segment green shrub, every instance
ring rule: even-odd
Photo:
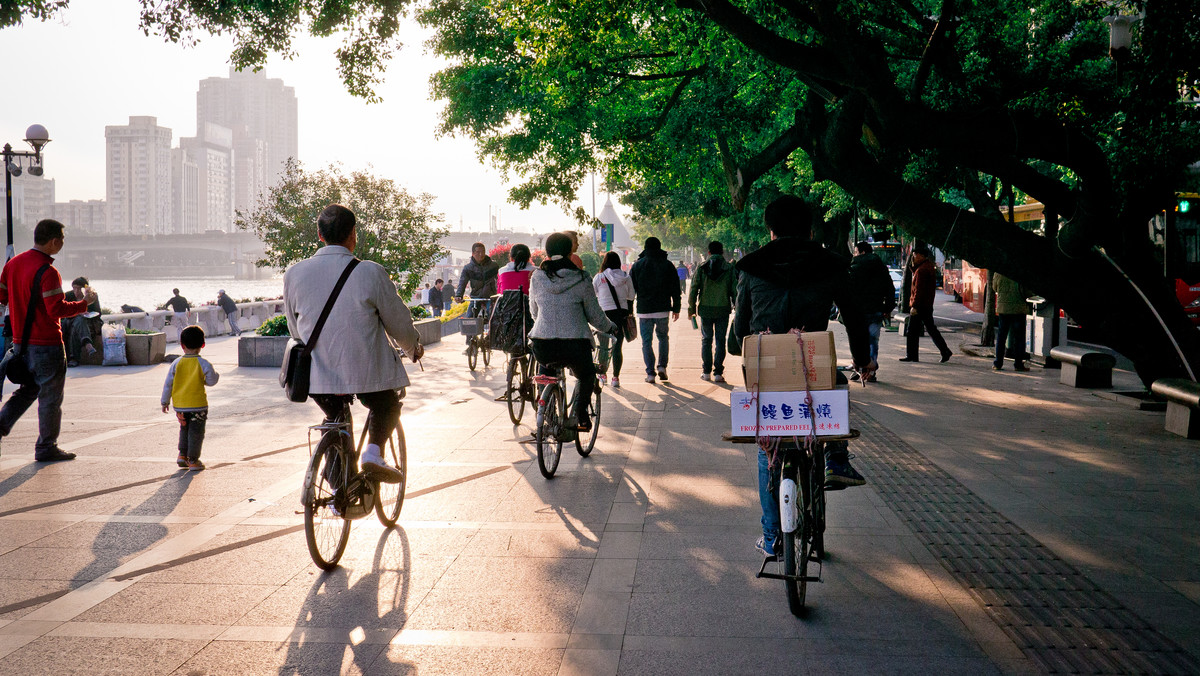
[[[261,336],[290,336],[285,315],[279,315],[266,320],[255,332]]]
[[[412,315],[413,319],[427,319],[432,316],[431,312],[423,305],[410,306],[410,311]]]

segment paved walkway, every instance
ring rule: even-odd
[[[371,519],[355,521],[343,567],[322,575],[308,559],[297,506],[309,424],[320,418],[315,405],[284,402],[271,369],[238,369],[234,339],[213,338],[206,353],[223,377],[214,389],[202,474],[174,468],[176,425],[156,408],[166,366],[72,369],[67,387],[63,447],[81,454],[77,461],[41,467],[31,462],[36,423],[31,412],[4,441],[0,463],[0,670],[6,673],[237,674],[619,674],[1035,673],[1046,671],[1197,673],[1200,648],[1197,445],[1164,433],[1161,413],[1144,412],[1057,384],[1057,372],[992,373],[987,360],[959,354],[950,362],[904,364],[898,335],[884,334],[879,385],[851,389],[862,440],[851,447],[869,485],[831,495],[823,583],[810,585],[808,617],[790,616],[780,583],[758,579],[755,449],[718,441],[728,422],[728,388],[699,381],[698,332],[681,320],[672,325],[671,382],[642,384],[638,345],[630,345],[623,390],[606,389],[600,442],[587,460],[567,453],[554,481],[540,477],[527,425],[513,428],[501,403],[502,366],[468,374],[457,336],[432,349],[409,391],[403,415],[412,474],[400,526],[388,532]],[[1117,373],[1119,385],[1138,386],[1131,374]]]

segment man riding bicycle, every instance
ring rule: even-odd
[[[398,294],[385,268],[373,261],[361,261],[349,276],[326,321],[321,337],[313,348],[309,392],[330,423],[339,418],[349,397],[356,396],[372,412],[366,448],[361,459],[362,468],[388,483],[399,483],[403,478],[399,470],[386,464],[380,450],[396,427],[401,410],[397,390],[409,384],[408,376],[389,337],[414,360],[422,358],[423,350],[409,310]],[[352,260],[357,241],[355,214],[344,206],[331,203],[318,217],[319,239],[326,244],[315,255],[291,266],[284,275],[284,306],[290,335],[304,340],[310,336],[339,277]]]
[[[855,302],[849,278],[849,261],[811,241],[812,210],[803,199],[785,195],[771,203],[763,213],[772,240],[760,249],[743,257],[736,266],[740,274],[734,324],[728,340],[728,353],[741,355],[742,340],[749,335],[766,331],[777,334],[796,329],[807,331],[827,330],[831,306],[836,303],[842,315],[842,322],[848,334],[854,365],[865,381],[878,367],[870,357],[868,332],[865,317]],[[755,546],[767,556],[778,553],[780,526],[779,502],[770,494],[771,481],[766,451],[759,450],[759,489],[763,535]],[[837,489],[865,484],[865,480],[849,463],[847,441],[825,443],[826,489]],[[839,382],[846,382],[839,373]]]

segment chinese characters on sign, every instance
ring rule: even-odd
[[[844,390],[812,391],[812,406],[806,402],[806,393],[802,391],[760,392],[757,398],[743,391],[731,396],[732,433],[741,436],[759,435],[776,436],[807,435],[815,424],[815,434],[833,436],[844,434],[849,431],[848,409],[848,392]]]

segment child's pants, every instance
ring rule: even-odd
[[[200,456],[204,437],[207,417],[207,410],[200,411],[176,412],[180,425],[179,442],[178,447],[180,455],[184,455],[190,460],[198,460]]]

